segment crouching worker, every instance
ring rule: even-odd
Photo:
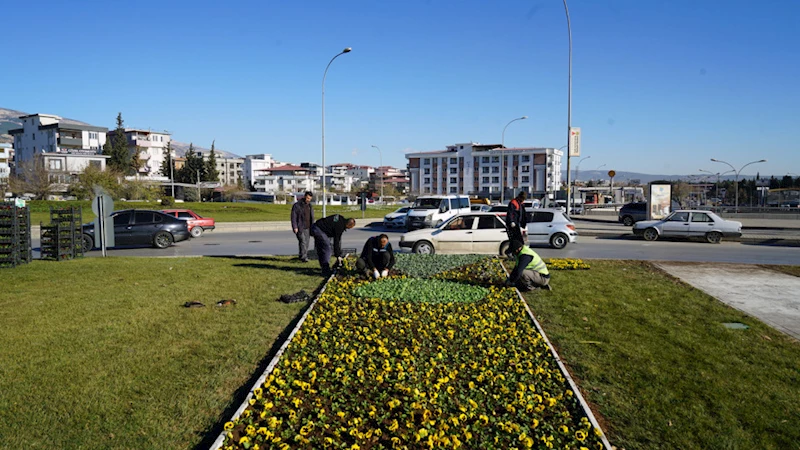
[[[521,291],[528,291],[539,288],[548,290],[552,290],[550,284],[550,275],[545,263],[539,255],[521,242],[516,240],[511,242],[510,247],[510,252],[512,256],[516,258],[516,265],[506,281],[506,286],[515,286]]]
[[[337,214],[317,220],[311,227],[311,234],[315,240],[315,248],[322,271],[323,278],[331,275],[330,259],[332,255],[337,257],[337,264],[341,266],[342,260],[341,238],[345,230],[353,228],[356,223],[355,219],[347,218]],[[331,237],[333,240],[333,248],[331,248]]]
[[[395,265],[395,259],[393,250],[386,233],[380,235],[371,237],[366,241],[359,259],[357,260],[356,265],[357,269],[363,272],[368,276],[372,275],[375,279],[388,276],[388,271]]]

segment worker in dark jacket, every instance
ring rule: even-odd
[[[341,266],[342,260],[341,239],[345,230],[353,228],[356,222],[354,218],[346,218],[339,214],[335,214],[318,220],[311,226],[311,235],[313,235],[315,240],[315,248],[324,277],[330,276],[332,272],[330,266],[330,259],[332,255],[337,257],[337,264]],[[333,240],[333,248],[331,248],[331,237]]]
[[[524,205],[524,202],[527,197],[527,193],[524,191],[520,191],[515,198],[510,201],[508,205],[508,209],[506,217],[506,224],[508,237],[511,242],[515,241],[524,242],[521,229],[524,229],[527,223],[527,216]]]
[[[528,291],[539,288],[548,290],[552,290],[550,283],[550,275],[545,263],[539,255],[520,241],[512,241],[510,245],[510,252],[516,259],[516,264],[513,270],[505,282],[506,286],[515,286],[521,291]]]
[[[314,221],[314,212],[311,203],[313,196],[311,192],[307,191],[301,200],[297,201],[292,207],[291,212],[291,221],[292,229],[298,239],[299,251],[298,257],[303,262],[308,262],[308,246],[310,239],[310,230]]]
[[[375,279],[388,276],[388,271],[395,265],[395,259],[392,247],[386,234],[370,237],[365,244],[360,257],[356,263],[357,269],[364,272],[368,276],[372,275]]]

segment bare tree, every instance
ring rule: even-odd
[[[19,162],[17,172],[10,177],[9,182],[9,188],[15,195],[20,196],[27,193],[33,194],[36,200],[45,199],[52,191],[52,185],[49,174],[45,165],[44,155],[40,154],[36,154],[32,159]]]

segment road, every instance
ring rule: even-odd
[[[647,242],[643,240],[614,237],[596,237],[580,236],[577,244],[573,244],[562,250],[556,250],[545,247],[533,247],[543,257],[559,257],[589,259],[621,259],[667,261],[718,262],[760,264],[783,264],[800,265],[800,247],[758,245],[734,242],[724,242],[717,245],[700,242],[664,241]],[[294,255],[297,250],[297,238],[289,231],[258,231],[250,232],[205,233],[202,237],[178,243],[167,249],[137,248],[108,250],[110,256],[158,256],[247,255]],[[368,237],[380,233],[382,229],[355,228],[346,232],[343,241],[343,248],[355,248],[359,251]],[[394,248],[399,250],[399,231],[387,231]],[[87,255],[95,258],[102,254],[95,249]],[[34,240],[33,245],[38,248],[38,242]],[[40,257],[35,250],[34,258]]]

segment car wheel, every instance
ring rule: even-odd
[[[94,240],[91,236],[87,234],[83,234],[82,237],[82,251],[85,253],[90,251],[94,246]]]
[[[553,248],[558,249],[562,249],[568,245],[569,239],[565,234],[561,233],[557,233],[550,238],[550,244]]]
[[[624,216],[623,219],[623,224],[626,226],[633,226],[635,222],[631,216]]]
[[[510,243],[507,241],[502,243],[499,249],[499,255],[502,256],[507,256],[508,250],[509,252]]]
[[[164,231],[160,231],[155,235],[153,239],[153,243],[154,247],[161,249],[167,248],[171,245],[173,241],[173,236],[169,233]]]
[[[648,241],[653,241],[657,240],[658,236],[658,231],[654,228],[648,228],[644,231],[643,235],[644,239]]]
[[[706,234],[706,239],[708,243],[717,244],[721,243],[722,237],[721,233],[714,231],[713,231]]]
[[[413,248],[413,252],[419,254],[435,254],[435,249],[431,243],[427,241],[420,241],[415,244]]]
[[[203,234],[204,230],[203,228],[199,226],[194,226],[190,232],[191,236],[195,238],[199,238]]]

